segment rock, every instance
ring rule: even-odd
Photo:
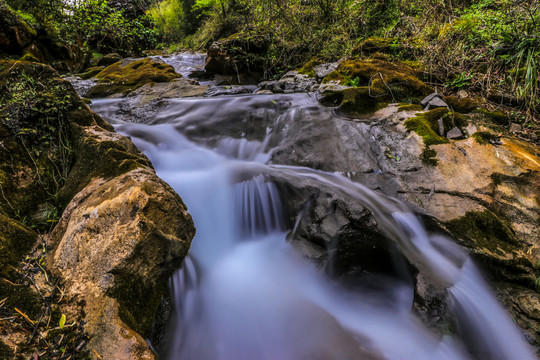
[[[463,134],[459,128],[457,127],[453,127],[446,135],[446,137],[449,139],[459,139],[463,138]]]
[[[175,72],[174,68],[161,60],[156,58],[146,58],[142,59],[129,59],[115,63],[107,67],[95,76],[100,82],[87,93],[87,97],[91,98],[112,96],[110,95],[123,96],[147,84],[169,82],[182,76]]]
[[[434,92],[427,96],[422,100],[421,100],[420,104],[422,107],[426,107],[430,101],[436,98],[438,98],[442,99],[442,95],[436,92]]]
[[[448,108],[448,106],[444,100],[439,97],[435,97],[430,100],[429,101],[424,109],[424,111],[426,111],[437,108]]]
[[[51,236],[54,249],[50,256],[50,264],[64,279],[68,294],[85,301],[86,329],[93,336],[89,345],[106,358],[117,359],[154,358],[141,336],[148,336],[156,312],[164,293],[168,279],[174,270],[178,268],[189,247],[190,240],[194,234],[193,224],[184,204],[171,188],[158,178],[151,168],[139,168],[108,180],[96,177],[72,199]]]
[[[461,113],[469,113],[477,109],[480,104],[480,100],[478,99],[466,97],[461,99],[459,96],[445,96],[443,99],[446,104],[448,104],[448,107],[453,111]]]
[[[437,121],[438,123],[439,135],[442,136],[440,137],[445,136],[444,123],[443,119],[441,118]]]
[[[135,106],[142,106],[150,102],[162,99],[178,98],[202,96],[208,91],[209,87],[206,85],[200,85],[196,81],[183,78],[169,82],[153,83],[144,85],[128,94],[129,97],[135,97],[139,98]]]
[[[313,71],[317,79],[322,79],[332,72],[336,70],[339,64],[339,62],[335,62],[333,63],[326,63],[318,65],[313,67]]]
[[[61,220],[47,239],[52,249],[46,267],[61,276],[72,319],[80,318],[86,322],[85,330],[91,337],[89,346],[107,359],[156,359],[145,340],[162,299],[167,292],[167,281],[173,270],[179,266],[194,234],[193,223],[183,203],[170,187],[156,176],[148,160],[129,139],[114,132],[112,126],[91,111],[69,83],[50,67],[42,64],[16,61],[0,61],[0,102],[5,105],[0,110],[0,161],[10,166],[0,168],[0,183],[2,190],[0,201],[0,264],[15,264],[32,245],[38,235],[10,217],[23,217],[33,226],[46,233],[62,214]],[[6,288],[0,281],[0,293],[18,294],[20,289],[13,286]],[[35,320],[43,313],[39,310],[29,313]],[[9,276],[0,265],[0,277]],[[75,305],[81,303],[82,309],[78,314]]]
[[[457,98],[461,99],[468,98],[469,95],[468,95],[467,91],[463,90],[459,90],[456,95],[457,97]]]
[[[510,123],[510,132],[521,132],[522,130],[522,126],[520,124],[514,123]]]
[[[205,70],[213,73],[226,75],[244,73],[263,73],[266,61],[265,56],[269,46],[269,41],[263,36],[248,36],[239,34],[235,34],[227,38],[213,43],[208,50]]]
[[[122,60],[122,56],[116,53],[110,53],[100,58],[96,63],[97,68],[98,67],[102,67],[100,66],[106,67],[115,63]]]
[[[79,74],[76,75],[79,76],[81,79],[86,80],[87,80],[94,77],[98,74],[103,70],[105,69],[105,66],[97,66],[89,68],[83,73]]]
[[[340,97],[341,101],[336,103],[339,107],[339,112],[344,115],[353,117],[364,116],[377,110],[392,102],[423,98],[432,91],[427,85],[418,78],[419,74],[407,65],[400,63],[392,63],[378,59],[362,60],[352,58],[342,61],[335,70],[323,79],[322,84],[337,84],[344,85],[354,81],[356,86],[341,90],[341,96],[333,95],[334,100]]]
[[[265,90],[270,90],[275,93],[284,93],[305,92],[309,92],[313,87],[316,83],[315,79],[309,77],[308,75],[302,74],[297,71],[290,71],[278,80],[260,82],[259,88]]]

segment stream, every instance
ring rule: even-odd
[[[494,297],[470,258],[450,239],[429,233],[405,204],[362,183],[363,178],[347,176],[346,171],[328,171],[280,163],[276,150],[291,138],[296,122],[327,123],[336,117],[331,110],[320,105],[311,93],[264,95],[221,95],[209,97],[172,99],[131,122],[121,111],[126,99],[96,99],[91,108],[115,126],[116,131],[129,137],[150,159],[158,175],[175,189],[185,202],[198,230],[187,258],[171,280],[171,291],[174,304],[168,329],[159,351],[161,360],[211,360],[416,359],[475,359],[526,360],[535,358],[518,329]],[[303,208],[291,209],[282,190],[284,181],[298,186],[304,182],[337,192],[370,210],[382,232],[396,244],[402,254],[427,278],[446,289],[448,308],[456,322],[455,329],[442,334],[429,328],[412,312],[415,290],[411,272],[404,267],[402,277],[381,278],[377,287],[370,286],[349,288],[334,280],[303,255],[293,241]],[[205,63],[203,54],[179,54],[163,59],[185,76],[200,72]],[[330,146],[322,150],[328,158],[343,156],[339,147]],[[210,79],[205,84],[216,86]]]

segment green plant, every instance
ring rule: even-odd
[[[349,76],[345,76],[346,80],[346,81],[344,84],[345,86],[358,87],[360,84],[361,79],[358,76],[353,79],[352,80]]]
[[[474,76],[475,75],[464,72],[462,72],[456,76],[450,81],[446,82],[446,86],[453,89],[461,89],[470,85],[471,81],[474,77]]]

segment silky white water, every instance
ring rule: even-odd
[[[131,137],[135,144],[149,157],[158,174],[180,194],[194,220],[197,231],[188,258],[171,280],[174,308],[160,358],[174,360],[211,360],[404,359],[475,359],[526,360],[535,358],[521,334],[495,299],[466,254],[449,239],[426,233],[422,225],[403,203],[375,192],[340,175],[299,167],[266,164],[274,143],[271,139],[287,114],[261,111],[261,95],[229,98],[178,100],[144,125],[115,120],[113,103],[96,101],[94,109],[115,123],[116,130]],[[384,233],[395,242],[406,257],[424,274],[447,289],[449,308],[457,322],[457,332],[441,336],[428,329],[411,311],[414,291],[410,284],[390,280],[380,285],[378,290],[349,290],[333,282],[286,240],[287,233],[295,226],[287,223],[284,205],[279,189],[271,180],[275,176],[306,179],[342,192],[371,210]],[[290,112],[320,111],[315,100],[306,95],[294,96]],[[261,123],[258,137],[247,140],[241,128],[254,117]],[[219,126],[228,122],[238,122],[240,127],[221,132]],[[251,107],[231,106],[230,103],[251,104]],[[227,115],[228,105],[233,113]],[[182,132],[190,134],[189,140]]]

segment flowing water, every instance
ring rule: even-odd
[[[194,219],[197,231],[189,256],[170,282],[174,303],[168,332],[161,348],[160,358],[173,360],[210,360],[405,359],[535,359],[521,334],[495,299],[466,254],[450,240],[440,236],[428,234],[416,217],[398,200],[382,195],[343,175],[301,167],[271,164],[272,151],[283,142],[296,119],[315,122],[333,115],[308,94],[287,95],[251,95],[172,100],[156,114],[135,123],[123,121],[116,111],[119,100],[96,100],[92,108],[114,124],[118,131],[131,137],[135,143],[151,160],[158,174],[180,194]],[[286,238],[293,238],[296,226],[279,187],[273,182],[274,178],[305,180],[340,192],[371,210],[381,230],[397,244],[404,256],[432,281],[445,286],[450,311],[456,320],[456,331],[442,335],[429,329],[412,313],[414,289],[410,282],[384,281],[376,288],[348,289],[332,281],[313,263],[305,258]],[[180,67],[191,67],[201,61],[199,55],[165,58]]]

